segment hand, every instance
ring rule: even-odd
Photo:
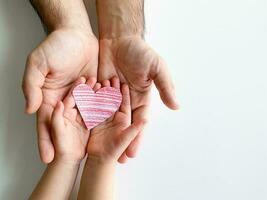
[[[146,44],[142,38],[138,36],[128,36],[126,37],[104,39],[106,38],[100,40],[100,56],[98,76],[99,76],[99,80],[107,79],[113,76],[119,76],[120,81],[129,85],[131,98],[131,107],[133,112],[132,121],[134,122],[142,120],[146,120],[146,115],[149,103],[150,90],[153,82],[154,82],[160,94],[162,100],[170,109],[178,109],[178,103],[176,102],[175,91],[168,69],[162,58],[160,58],[158,54]],[[142,133],[140,133],[128,148],[126,152],[119,159],[120,162],[125,162],[127,157],[135,157],[142,135]]]
[[[91,159],[107,163],[116,163],[119,158],[139,132],[141,131],[145,123],[144,119],[143,121],[134,122],[131,126],[131,114],[130,95],[128,86],[125,84],[121,86],[122,98],[122,102],[120,108],[114,115],[114,116],[108,119],[91,130],[90,136],[87,149],[88,157],[89,161]],[[117,88],[120,88],[120,84],[118,78],[112,78],[110,82],[107,80],[103,81],[103,87],[110,86]],[[94,88],[95,91],[101,88],[101,84],[97,83]]]
[[[33,113],[37,111],[38,144],[41,158],[43,162],[48,163],[52,161],[54,157],[54,148],[51,139],[50,131],[51,123],[51,115],[58,101],[62,100],[68,91],[73,82],[80,76],[97,76],[98,56],[98,42],[96,38],[90,30],[75,28],[62,28],[52,32],[37,48],[32,51],[27,60],[23,83],[23,89],[26,100],[26,113]]]
[[[80,84],[85,83],[86,79],[82,77],[77,80],[73,86],[69,93],[63,101],[59,101],[56,106],[52,114],[51,125],[52,125],[51,134],[55,151],[55,160],[59,160],[65,163],[74,163],[79,164],[81,160],[85,157],[86,153],[86,149],[89,136],[89,132],[85,126],[79,113],[75,105],[75,102],[72,93],[74,87]],[[87,82],[92,88],[96,82],[96,78],[90,78]]]

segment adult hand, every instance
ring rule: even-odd
[[[63,99],[72,84],[78,77],[83,76],[88,77],[97,75],[98,55],[98,42],[92,32],[80,29],[68,28],[64,28],[53,31],[36,49],[34,49],[28,57],[23,82],[23,89],[26,101],[26,112],[30,114],[36,112],[38,109],[37,117],[38,139],[38,143],[41,159],[43,162],[48,163],[52,161],[54,157],[54,148],[51,140],[50,129],[51,114],[55,107],[57,102]]]
[[[132,115],[132,122],[143,120],[148,121],[146,118],[147,112],[149,105],[149,96],[152,84],[154,82],[164,103],[171,109],[177,109],[178,105],[175,98],[175,90],[169,73],[165,63],[154,50],[149,47],[143,40],[144,30],[144,0],[97,0],[98,20],[99,24],[100,42],[100,55],[98,75],[99,80],[105,80],[115,75],[119,77],[121,82],[127,83],[130,88]],[[128,157],[134,157],[137,151],[142,135],[140,132],[135,139],[127,149],[125,153],[120,157],[119,162],[125,162]]]
[[[132,122],[143,120],[147,121],[146,115],[149,104],[149,95],[152,84],[154,82],[158,90],[162,100],[170,109],[178,109],[178,104],[176,101],[174,86],[166,65],[162,58],[152,49],[146,44],[142,38],[134,36],[132,37],[124,37],[116,39],[104,39],[100,40],[100,56],[98,76],[100,80],[104,80],[116,75],[120,78],[120,81],[129,85],[131,98],[132,116]],[[141,132],[131,144],[123,155],[119,159],[120,162],[125,162],[128,157],[134,157],[137,151],[142,136]]]

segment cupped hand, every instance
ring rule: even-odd
[[[86,80],[83,76],[74,83],[68,94],[64,99],[63,102],[61,101],[58,102],[52,114],[51,123],[51,134],[55,151],[55,159],[60,160],[64,162],[70,162],[79,164],[81,160],[85,157],[89,135],[89,132],[84,123],[75,104],[75,101],[72,92],[75,87],[80,84],[85,84]],[[91,77],[87,80],[87,84],[91,86],[90,87],[94,86],[96,82],[96,78]]]
[[[129,87],[124,83],[121,88],[122,98],[122,102],[120,107],[118,111],[110,118],[100,124],[91,130],[87,148],[88,158],[96,160],[100,162],[111,163],[116,163],[128,146],[142,129],[146,122],[143,120],[131,124],[131,109]],[[101,86],[105,87],[109,86],[114,87],[120,89],[120,83],[118,78],[112,77],[111,81],[107,80],[103,80],[102,85],[100,83],[96,83],[94,87],[95,91],[101,88]]]
[[[95,36],[89,31],[70,28],[61,29],[54,31],[48,35],[43,42],[41,42],[37,48],[32,51],[28,57],[24,74],[23,83],[23,90],[26,101],[26,113],[33,113],[37,111],[38,144],[42,162],[48,163],[52,161],[54,157],[54,148],[51,139],[50,130],[51,132],[51,115],[58,101],[62,100],[69,90],[74,81],[79,77],[82,76],[88,77],[97,75],[98,57],[98,42]]]
[[[178,104],[176,100],[174,85],[167,67],[163,59],[147,44],[144,41],[140,36],[130,36],[128,37],[123,37],[115,39],[100,39],[100,56],[98,74],[99,80],[108,79],[113,76],[118,76],[121,82],[129,84],[131,98],[132,120],[133,122],[142,120],[146,120],[149,103],[150,92],[153,81],[154,82],[159,92],[162,101],[171,109],[178,109]],[[142,133],[140,133],[120,158],[119,162],[125,162],[128,157],[133,157],[135,156],[142,137]]]

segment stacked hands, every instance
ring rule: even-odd
[[[54,159],[48,166],[43,176],[33,192],[30,198],[38,200],[43,199],[68,199],[76,178],[80,163],[87,154],[87,161],[85,165],[79,191],[79,199],[112,199],[113,191],[112,192],[113,177],[117,161],[125,151],[129,145],[143,129],[146,121],[142,120],[131,123],[131,111],[130,92],[127,84],[121,85],[118,78],[114,77],[110,80],[105,80],[102,84],[96,82],[96,78],[91,77],[86,80],[83,76],[75,82],[63,101],[58,101],[52,113],[51,122],[51,136],[55,152]],[[86,127],[80,114],[75,104],[75,100],[72,93],[73,89],[80,84],[88,84],[95,92],[102,87],[113,87],[121,90],[122,100],[119,110],[106,120],[90,130]]]
[[[70,88],[72,84],[77,78],[82,76],[87,77],[98,77],[98,80],[104,84],[105,80],[115,76],[119,77],[120,82],[128,84],[130,90],[132,117],[131,115],[132,122],[143,120],[147,120],[147,113],[150,102],[150,92],[153,81],[154,82],[160,94],[162,100],[170,109],[178,109],[178,103],[176,102],[174,86],[170,75],[164,61],[147,45],[141,37],[135,36],[112,39],[100,39],[99,43],[100,49],[98,63],[98,44],[94,35],[83,30],[63,29],[53,31],[30,55],[27,60],[23,83],[23,89],[26,100],[26,112],[30,114],[37,112],[38,143],[40,152],[41,160],[45,163],[49,163],[53,160],[55,151],[51,138],[50,130],[51,126],[51,115],[58,101],[62,100]],[[135,157],[142,138],[142,131],[129,146],[119,160],[125,162],[128,157]]]
[[[63,100],[58,102],[52,114],[51,123],[52,127],[51,132],[53,142],[55,150],[55,160],[70,163],[80,163],[87,153],[88,155],[88,159],[92,159],[100,163],[104,163],[115,164],[121,156],[128,146],[143,128],[146,122],[145,120],[136,121],[131,125],[131,113],[130,94],[128,85],[124,84],[120,85],[119,79],[115,77],[110,80],[106,80],[101,84],[96,82],[96,78],[90,78],[87,80],[83,77],[77,80],[68,94]],[[72,94],[73,88],[80,84],[88,84],[95,91],[99,90],[102,87],[113,87],[121,90],[122,96],[122,101],[119,110],[116,112],[108,119],[92,129],[88,130],[83,121],[75,105],[75,101]]]
[[[63,1],[55,0],[46,1],[40,0],[31,0],[49,34],[28,56],[23,79],[23,90],[26,101],[25,109],[28,114],[37,113],[38,144],[41,160],[48,165],[47,169],[32,195],[32,199],[67,199],[70,192],[78,170],[80,161],[88,154],[87,162],[84,169],[80,187],[79,198],[88,197],[87,199],[111,199],[108,195],[112,193],[110,187],[113,173],[106,173],[114,170],[115,162],[125,163],[128,158],[135,157],[141,141],[144,127],[147,121],[147,114],[150,102],[150,92],[153,82],[157,88],[161,98],[165,105],[172,109],[178,109],[173,82],[163,59],[143,40],[144,26],[144,0],[97,0],[99,38],[98,40],[92,31],[89,19],[83,0],[67,0]],[[102,87],[109,86],[120,89],[122,94],[122,103],[118,111],[111,117],[91,130],[87,130],[76,107],[72,92],[73,88],[81,83],[85,83],[91,86],[95,91]],[[53,193],[56,187],[58,192]]]

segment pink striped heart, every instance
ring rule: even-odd
[[[112,87],[104,87],[95,92],[89,85],[84,84],[80,84],[74,88],[73,92],[74,99],[77,107],[88,130],[89,130],[96,126],[100,123],[104,121],[108,118],[119,109],[120,105],[121,105],[122,97],[120,90]]]

